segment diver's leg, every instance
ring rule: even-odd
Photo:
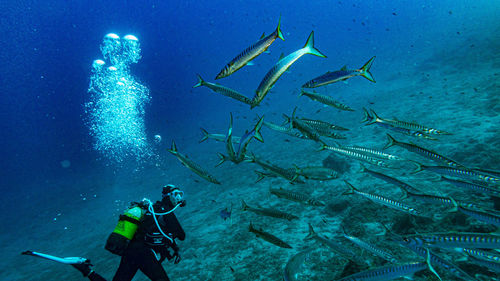
[[[90,262],[87,263],[73,264],[72,266],[78,270],[82,273],[84,277],[88,277],[90,281],[105,281],[107,280],[92,270]]]
[[[137,250],[131,243],[122,257],[117,271],[114,276],[112,280],[115,281],[131,281],[137,272],[139,268],[137,257]]]
[[[170,281],[164,269],[158,259],[154,251],[150,248],[145,247],[141,253],[142,257],[141,262],[139,268],[147,277],[153,281]]]

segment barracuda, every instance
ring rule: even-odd
[[[291,125],[289,126],[281,126],[270,122],[264,121],[263,125],[275,131],[289,135],[294,137],[303,139],[307,139],[307,137],[303,135],[303,134],[295,130],[294,129]]]
[[[423,216],[421,212],[414,208],[402,203],[382,196],[361,191],[357,189],[347,181],[344,181],[350,189],[342,194],[344,195],[353,194],[355,193],[362,196],[366,198],[375,203],[377,203],[399,211],[407,213],[412,215],[419,216]]]
[[[395,132],[404,134],[409,136],[427,139],[432,140],[439,140],[437,139],[432,137],[422,132],[413,130],[396,127],[376,119],[372,116],[370,114],[366,109],[367,108],[363,108],[364,113],[364,117],[361,122],[363,123],[366,122],[368,123],[366,125],[376,124],[380,126],[391,130]]]
[[[413,246],[408,244],[401,240],[400,243],[404,246],[410,249],[420,256],[423,257],[429,256],[431,264],[436,265],[446,270],[450,273],[459,278],[463,280],[470,281],[478,281],[474,278],[454,264],[449,262],[445,259],[435,254],[431,251],[425,248]]]
[[[357,263],[361,264],[365,263],[360,259],[359,259],[358,255],[349,248],[339,243],[336,243],[331,240],[324,237],[316,233],[310,223],[308,223],[309,227],[309,234],[303,239],[306,240],[314,240],[320,243],[321,244],[326,246],[334,252],[347,259]]]
[[[471,249],[463,248],[462,251],[469,255],[474,257],[477,258],[493,262],[500,263],[500,254],[497,252],[493,252],[477,249]]]
[[[325,121],[319,120],[310,119],[304,118],[298,118],[308,124],[310,126],[319,131],[338,130],[344,131],[348,131],[349,129],[336,125],[330,123]]]
[[[429,171],[444,175],[446,175],[463,178],[481,181],[493,184],[500,184],[500,178],[480,173],[474,170],[464,168],[444,166],[428,166],[417,163],[414,163],[419,167],[412,173],[416,173],[422,171]]]
[[[399,146],[411,152],[413,152],[435,161],[440,161],[446,164],[451,167],[464,167],[464,166],[448,158],[430,150],[421,147],[411,143],[400,142],[395,140],[391,135],[387,134],[388,140],[387,144],[383,148],[386,149],[394,145]]]
[[[179,159],[179,161],[186,167],[204,179],[212,183],[217,184],[221,184],[215,177],[211,175],[200,166],[185,155],[182,154],[178,151],[174,141],[172,141],[172,144],[171,149],[167,150]]]
[[[200,128],[203,134],[203,136],[199,143],[203,142],[209,139],[212,139],[216,141],[222,142],[226,141],[227,137],[226,135],[222,134],[217,134],[207,133],[209,132],[202,128]],[[235,144],[239,144],[240,140],[240,137],[238,137],[232,136],[232,142]]]
[[[302,176],[307,179],[320,180],[330,180],[338,178],[338,173],[334,170],[326,167],[320,166],[308,166],[306,167],[296,167],[297,169],[298,174]]]
[[[244,95],[234,90],[218,84],[204,81],[201,76],[198,74],[197,75],[199,81],[195,86],[194,84],[193,88],[204,86],[212,90],[212,91],[234,99],[249,105],[252,105],[252,100]]]
[[[244,50],[229,62],[219,73],[216,77],[215,80],[226,77],[232,74],[244,66],[249,64],[255,58],[267,50],[272,43],[278,38],[284,41],[283,35],[281,31],[281,15],[277,27],[275,31],[269,35],[265,37],[264,36],[258,41]]]
[[[258,237],[279,247],[283,248],[287,248],[291,249],[292,247],[288,244],[275,236],[269,233],[262,230],[262,229],[255,229],[251,223],[249,226],[249,231],[253,233]]]
[[[406,160],[398,156],[387,153],[377,150],[369,148],[356,146],[343,146],[343,148],[354,151],[357,151],[366,154],[371,155],[377,158],[385,159],[390,160],[395,160],[399,161]]]
[[[283,116],[287,121],[287,122],[291,124],[293,128],[295,128],[298,130],[309,139],[319,142],[325,145],[324,141],[321,140],[321,136],[315,129],[305,122],[295,116],[296,111],[296,107],[293,112],[291,117],[287,116],[288,115],[283,114]]]
[[[331,72],[330,71],[305,83],[301,88],[314,88],[322,86],[341,81],[343,81],[356,76],[362,76],[370,81],[375,83],[375,81],[371,73],[370,74],[370,69],[375,58],[374,56],[360,68],[352,70],[348,70],[346,66],[342,67],[340,70]]]
[[[355,159],[369,163],[375,165],[383,167],[388,167],[388,164],[382,160],[381,160],[377,158],[370,157],[364,154],[360,153],[340,147],[336,147],[325,145],[324,145],[319,149],[322,150],[329,150],[342,155]]]
[[[369,243],[364,241],[357,237],[350,235],[346,234],[345,229],[342,228],[342,232],[344,237],[361,248],[379,257],[392,263],[397,263],[398,261],[393,255]]]
[[[490,224],[500,227],[500,215],[494,214],[493,214],[491,210],[490,212],[482,210],[469,208],[462,206],[459,205],[461,204],[455,204],[455,209],[467,215],[476,219],[484,222]]]
[[[409,235],[404,237],[403,238],[405,242],[417,247],[422,247],[426,246],[430,247],[447,248],[470,248],[474,249],[478,248],[483,249],[496,249],[500,248],[500,236],[495,234],[477,233],[430,233],[426,234]]]
[[[284,219],[291,221],[291,220],[298,219],[298,217],[292,214],[291,214],[274,209],[268,208],[257,208],[248,206],[244,200],[240,200],[242,201],[242,210],[245,211],[249,211],[254,213],[260,215],[277,218]]]
[[[395,127],[421,132],[425,134],[446,135],[451,135],[451,133],[450,133],[421,125],[416,123],[410,122],[402,121],[395,119],[394,120],[390,119],[381,118],[377,115],[375,111],[371,110],[372,118],[372,120],[366,125],[369,125],[377,122],[381,123],[385,123]]]
[[[270,163],[269,163],[262,161],[252,154],[252,155],[248,157],[249,161],[257,164],[263,168],[278,176],[288,180],[291,184],[297,182],[299,174],[298,174],[296,169],[287,169],[279,167]]]
[[[300,58],[304,55],[311,54],[320,57],[325,58],[327,57],[314,47],[314,32],[312,31],[309,36],[307,42],[303,48],[296,51],[281,59],[270,69],[261,82],[258,87],[254,98],[252,103],[251,108],[253,108],[261,103],[261,102],[277,81],[284,72],[288,70],[288,68]]]
[[[459,180],[449,178],[442,176],[441,175],[441,180],[452,184],[458,187],[463,188],[469,189],[476,192],[483,193],[484,193],[495,196],[500,197],[500,190],[498,189],[489,187],[485,185],[477,184]]]
[[[280,198],[288,199],[289,200],[308,205],[315,206],[324,206],[326,205],[322,202],[312,198],[302,193],[286,190],[282,188],[277,189],[273,188],[270,188],[270,193]]]
[[[360,166],[362,167],[361,171],[364,172],[368,173],[375,177],[397,186],[401,188],[415,192],[420,192],[416,188],[408,184],[397,179],[381,173],[371,170],[367,168],[363,165]]]
[[[376,268],[353,274],[343,278],[336,280],[339,281],[386,281],[395,279],[401,277],[407,276],[426,269],[430,266],[425,262],[413,262],[407,264],[388,266],[380,267]]]
[[[346,105],[334,99],[329,96],[323,95],[313,92],[307,92],[302,89],[300,94],[299,93],[299,98],[300,96],[304,96],[308,97],[313,100],[332,107],[336,108],[340,110],[349,111],[353,111],[355,110]]]

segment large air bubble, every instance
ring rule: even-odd
[[[90,99],[85,105],[87,123],[91,134],[94,139],[94,148],[106,158],[114,162],[121,162],[127,159],[134,159],[138,161],[143,161],[154,155],[146,136],[146,130],[144,122],[145,108],[150,99],[148,88],[137,81],[130,73],[130,64],[139,62],[141,55],[141,51],[139,41],[134,35],[128,35],[122,38],[113,33],[106,35],[100,48],[104,59],[98,59],[93,62],[89,88]]]

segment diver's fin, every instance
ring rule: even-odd
[[[28,250],[21,253],[23,255],[28,255],[37,257],[65,264],[70,264],[68,265],[76,264],[91,263],[88,259],[80,257],[67,257],[63,258],[50,255],[37,252],[31,251]]]

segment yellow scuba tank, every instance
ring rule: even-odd
[[[134,236],[137,230],[143,215],[145,214],[145,210],[139,206],[133,206],[128,209],[121,215],[120,215],[118,223],[113,231],[108,238],[105,247],[108,250],[113,253],[122,256],[127,247],[129,242]]]
[[[124,214],[120,216],[118,223],[113,232],[123,236],[130,240],[134,237],[141,219],[144,213],[143,209],[137,206],[127,209]]]

